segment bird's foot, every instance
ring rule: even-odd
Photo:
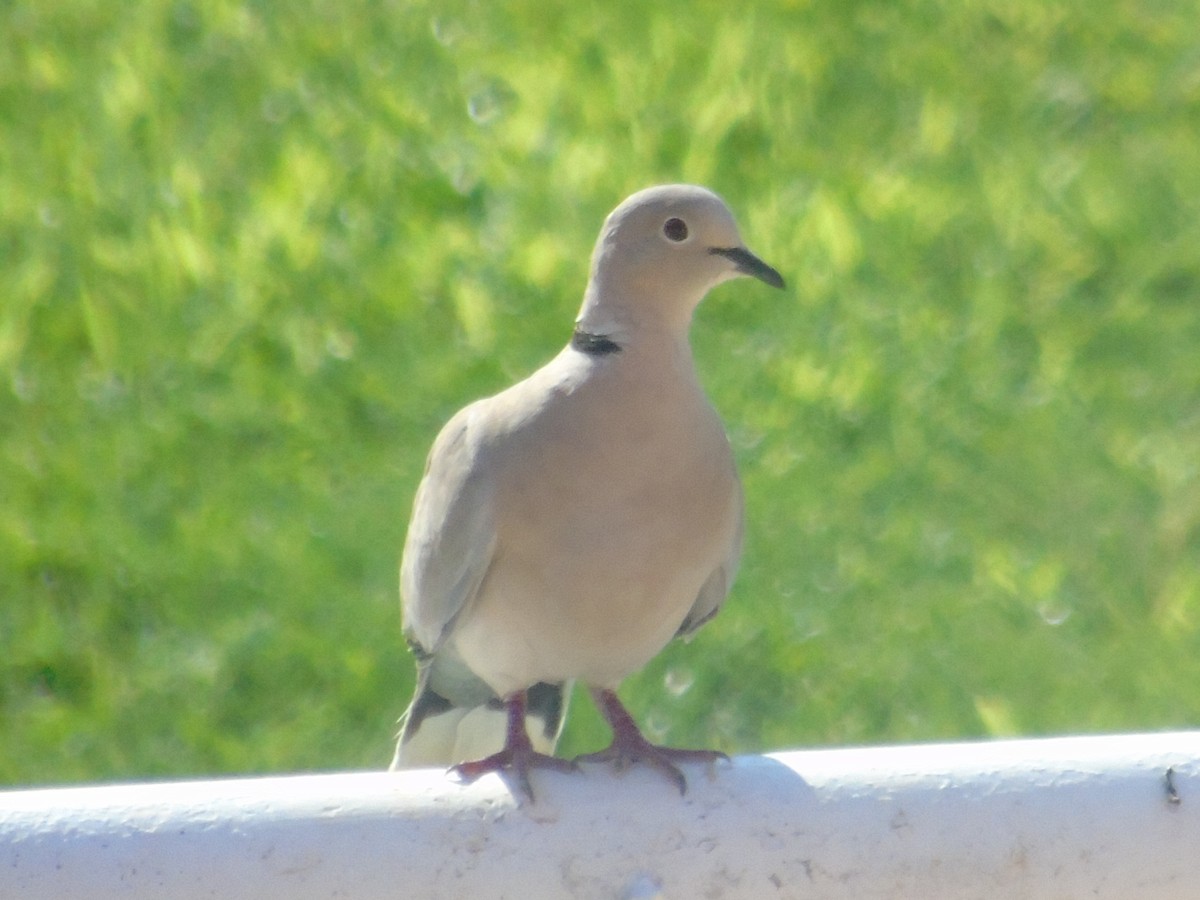
[[[637,764],[646,765],[667,777],[679,790],[681,794],[686,793],[687,781],[678,764],[703,763],[711,766],[721,760],[728,761],[729,757],[721,751],[671,748],[654,744],[644,737],[612,690],[593,691],[594,699],[613,730],[613,741],[604,750],[576,757],[574,763],[609,763],[619,772]]]
[[[452,766],[449,771],[469,784],[484,775],[492,772],[515,779],[520,792],[531,802],[535,801],[528,773],[537,768],[566,772],[577,771],[578,767],[573,761],[562,759],[535,751],[525,728],[525,721],[527,696],[525,691],[519,691],[504,701],[507,713],[507,728],[505,746],[498,752],[479,760],[465,762]]]
[[[653,744],[639,734],[636,739],[616,737],[607,749],[575,757],[575,763],[610,763],[618,773],[636,764],[644,764],[667,777],[678,789],[681,794],[686,794],[687,781],[678,764],[701,763],[712,765],[721,760],[728,761],[729,756],[719,751],[672,748]]]
[[[519,743],[506,747],[498,752],[479,760],[464,762],[451,767],[449,771],[469,784],[482,776],[493,772],[514,780],[523,795],[532,803],[534,796],[528,774],[535,769],[547,769],[563,772],[577,771],[578,767],[575,762],[540,753],[527,744]]]

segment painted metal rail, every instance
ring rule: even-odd
[[[463,787],[439,771],[365,772],[188,782],[125,784],[0,792],[0,899],[145,898],[536,898],[955,898],[1189,898],[1200,898],[1200,731],[790,752],[740,757],[712,772],[692,768],[686,797],[653,772],[634,770],[618,775],[593,767],[576,774],[534,773],[538,802],[521,804],[503,781],[493,776]]]

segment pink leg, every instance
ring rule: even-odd
[[[610,762],[618,771],[637,763],[643,763],[662,773],[676,785],[682,794],[686,792],[686,779],[676,764],[701,762],[711,764],[719,760],[728,760],[728,755],[718,751],[678,749],[654,745],[643,736],[633,719],[613,691],[591,688],[591,693],[594,701],[614,732],[610,746],[601,751],[576,757],[575,762]]]
[[[469,783],[488,773],[508,774],[515,778],[521,791],[531,802],[535,799],[529,779],[529,771],[535,768],[544,768],[560,771],[575,771],[578,767],[574,762],[535,752],[525,729],[526,691],[519,691],[508,698],[505,704],[507,713],[507,732],[505,747],[496,753],[479,760],[464,762],[451,767],[450,771]]]

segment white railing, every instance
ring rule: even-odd
[[[792,752],[741,757],[711,774],[692,768],[685,798],[657,774],[637,769],[618,776],[594,767],[578,774],[534,773],[538,803],[520,805],[497,777],[464,788],[435,771],[353,773],[0,792],[0,899],[142,898],[561,898],[924,898],[1115,898],[1119,900],[1200,899],[1200,736],[1191,732]]]

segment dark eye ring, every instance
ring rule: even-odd
[[[663,234],[670,240],[674,242],[681,242],[687,239],[688,235],[688,228],[686,223],[682,219],[673,217],[667,220],[663,226]]]

